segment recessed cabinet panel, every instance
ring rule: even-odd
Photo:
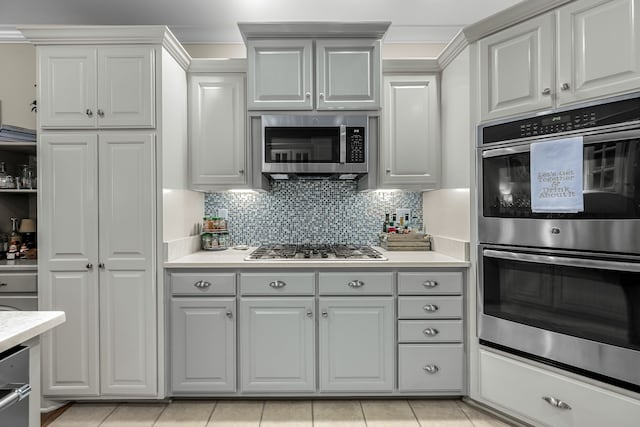
[[[322,297],[319,302],[320,317],[319,328],[320,392],[352,391],[392,391],[394,382],[393,333],[394,325],[392,297],[334,298]]]
[[[445,344],[429,345],[403,344],[399,346],[398,367],[398,382],[400,391],[462,392],[464,381],[464,356],[462,344]]]
[[[192,75],[189,80],[190,126],[190,168],[192,188],[203,190],[209,189],[216,190],[226,186],[242,187],[247,185],[248,161],[246,157],[245,82],[244,76],[239,74],[219,74],[217,75]]]
[[[552,91],[554,90],[551,79],[553,63],[553,14],[547,14],[520,24],[479,41],[479,45],[481,65],[480,70],[481,94],[481,116],[483,120],[539,109],[552,107]]]
[[[440,151],[440,140],[438,102],[438,90],[435,76],[425,76],[385,75],[384,79],[385,97],[383,113],[383,135],[381,143],[382,160],[381,182],[383,188],[403,188],[407,186],[422,189],[437,188],[439,181]]]
[[[146,47],[115,47],[111,48],[103,47],[98,50],[98,100],[97,111],[100,127],[154,127],[155,122],[154,83],[154,50]]]
[[[315,390],[315,330],[314,297],[288,298],[243,298],[240,303],[240,355],[242,392],[279,392],[302,391],[311,392]]]
[[[248,54],[249,74],[248,109],[312,109],[312,40],[250,40],[248,44]]]
[[[48,396],[99,396],[99,337],[94,331],[98,330],[98,289],[97,272],[83,271],[51,271],[45,274],[41,273],[42,280],[49,285],[41,288],[39,295],[42,309],[64,311],[66,318],[65,322],[42,336],[43,355],[42,362],[42,393]]]
[[[640,85],[640,0],[615,0],[606,2],[599,0],[588,0],[573,3],[558,9],[559,30],[558,37],[558,84],[560,88],[558,95],[559,104],[565,104],[591,98],[612,95],[638,89]]]
[[[38,104],[38,114],[41,128],[59,128],[63,127],[78,128],[95,128],[97,124],[96,99],[96,48],[68,47],[45,47],[38,48],[38,58],[40,69],[39,84],[40,98]]]

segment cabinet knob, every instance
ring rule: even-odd
[[[322,310],[322,317],[326,317],[324,318],[328,317],[328,312],[326,310]]]
[[[100,109],[99,110],[98,108],[97,113],[100,117],[103,117],[104,115],[104,111]]]
[[[103,263],[99,263],[98,267],[101,269],[104,269],[105,268],[105,264]]]
[[[320,93],[319,96],[320,99],[324,99],[325,96],[324,93]]]
[[[438,282],[436,281],[428,280],[423,283],[423,286],[429,288],[433,288],[437,286],[438,284]]]
[[[276,280],[276,281],[271,282],[270,281],[269,286],[275,289],[282,288],[287,285],[286,284],[285,282]]]
[[[567,83],[563,83],[561,86],[561,90],[564,91],[566,91],[570,89],[570,85]]]
[[[310,98],[311,96],[311,92],[306,92],[305,95],[306,98]]]
[[[91,269],[93,268],[93,264],[92,263],[88,263],[87,265],[86,263],[86,267],[87,269]]]
[[[437,373],[439,371],[439,367],[436,365],[427,365],[423,367],[423,370],[428,373],[433,374]]]
[[[554,397],[547,396],[543,396],[542,399],[552,406],[553,406],[559,409],[566,410],[570,410],[572,409],[570,405],[569,405],[565,402],[559,399],[554,398]]]
[[[549,88],[545,88],[541,93],[542,95],[547,96],[551,94],[551,89]]]
[[[92,117],[93,115],[93,113],[91,109],[86,109],[86,111],[85,112],[88,117]]]
[[[439,332],[440,331],[434,328],[428,328],[423,331],[423,333],[427,336],[436,336]]]
[[[309,318],[313,317],[313,313],[312,310],[307,310],[306,314]]]
[[[428,304],[423,307],[423,308],[426,312],[430,312],[431,313],[436,312],[439,308],[437,305],[433,304]]]
[[[229,318],[232,318],[233,317],[232,310],[231,312],[230,310],[226,312],[226,316]]]
[[[245,171],[242,169],[241,169],[237,172],[240,174],[244,174]]]
[[[348,286],[352,288],[359,288],[363,286],[364,286],[364,282],[363,282],[359,280],[355,280],[348,283]]]

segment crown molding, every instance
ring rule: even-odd
[[[443,50],[438,57],[437,61],[441,69],[445,68],[470,44],[465,35],[462,29],[447,46]]]
[[[245,42],[249,39],[256,38],[367,38],[371,38],[382,39],[392,22],[385,21],[380,22],[352,22],[348,23],[340,22],[269,22],[265,23],[255,22],[239,22],[238,26]]]
[[[0,43],[29,43],[21,32],[17,30],[15,26],[5,25],[0,25]]]
[[[220,58],[193,58],[187,71],[191,73],[226,72],[232,72],[243,73],[247,72],[247,60],[243,58],[232,59]]]
[[[162,39],[162,45],[167,51],[178,63],[186,72],[188,70],[192,59],[186,50],[175,36],[168,27],[164,27],[164,35]]]
[[[426,58],[422,59],[412,58],[400,58],[398,59],[382,59],[382,67],[383,73],[417,73],[415,72],[439,73],[441,69],[436,58]]]

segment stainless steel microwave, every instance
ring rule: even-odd
[[[328,175],[336,175],[344,179],[353,179],[368,172],[368,117],[364,115],[263,115],[261,119],[262,129],[262,172],[276,179],[286,179],[291,175],[301,176]]]

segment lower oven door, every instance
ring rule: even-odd
[[[640,279],[640,257],[619,257],[609,254],[599,254],[569,251],[555,251],[488,245],[479,245],[479,291],[478,306],[479,336],[482,343],[498,346],[508,351],[522,352],[548,362],[575,369],[579,373],[628,388],[640,390]]]

